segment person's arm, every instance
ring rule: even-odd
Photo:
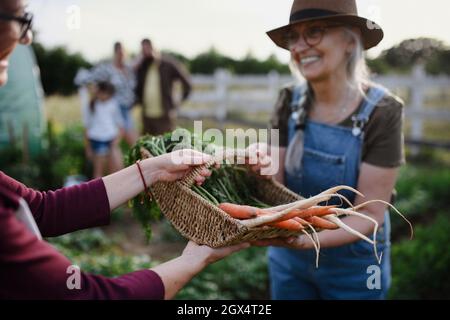
[[[366,197],[356,196],[355,206],[366,201],[375,199],[390,202],[392,192],[394,188],[398,173],[398,168],[385,168],[374,166],[366,163],[362,163],[357,190],[361,192]],[[319,240],[323,248],[340,246],[354,242],[361,239],[341,229],[335,230],[326,230],[319,233]],[[350,227],[370,237],[373,236],[374,224],[369,221],[353,216],[342,218],[342,221]],[[380,203],[371,203],[363,209],[358,211],[376,220],[380,227],[384,221],[384,214],[387,208],[386,204]],[[308,242],[311,249],[313,244]]]
[[[286,147],[281,147],[279,148],[278,149],[278,158],[279,160],[277,165],[278,169],[278,170],[275,175],[274,178],[276,181],[283,185],[285,184],[285,169],[286,151]]]
[[[357,190],[365,195],[365,198],[357,196],[355,200],[355,206],[366,201],[375,199],[389,202],[396,180],[398,172],[398,168],[385,168],[374,166],[366,163],[362,163],[361,167]],[[335,230],[325,230],[317,234],[322,248],[336,247],[351,243],[361,239],[341,229]],[[268,245],[283,246],[298,249],[314,249],[313,244],[308,237],[301,235],[298,237],[293,237],[286,239],[282,239],[266,240],[255,242],[256,245],[264,246]],[[342,218],[342,221],[350,227],[369,237],[373,235],[374,225],[373,223],[355,216]],[[378,222],[379,226],[384,222],[384,213],[387,208],[385,204],[379,203],[368,204],[364,209],[358,211],[373,218]]]
[[[29,188],[1,172],[0,173],[0,181],[18,196],[22,198],[26,201],[43,236],[48,237],[56,236],[75,231],[91,227],[105,225],[109,223],[110,219],[110,210],[105,188],[102,180],[98,179],[85,183],[61,189],[55,191],[41,192]]]
[[[41,192],[28,188],[24,185],[0,172],[0,177],[11,190],[27,202],[41,232],[44,237],[57,236],[78,230],[109,224],[110,218],[110,212],[144,190],[144,186],[136,164],[102,179],[98,179],[85,183],[49,192]],[[182,150],[174,153],[142,161],[141,167],[148,186],[157,181],[173,181],[182,177],[194,166],[207,162],[211,157],[192,150]],[[209,174],[210,170],[203,170],[196,179],[197,183],[202,183]],[[179,160],[178,165],[171,160]],[[185,157],[176,157],[182,153]]]
[[[355,200],[355,205],[374,199],[390,202],[391,197],[397,178],[399,167],[404,162],[403,141],[403,105],[401,101],[388,95],[383,101],[383,106],[374,110],[373,119],[366,128],[366,139],[364,143],[367,149],[363,157],[356,189],[364,194],[364,198],[357,196]],[[322,247],[334,247],[353,242],[359,239],[343,230],[326,230],[319,233],[319,238]],[[297,238],[279,239],[258,244],[263,245],[275,245],[286,246],[301,249],[313,249],[312,243],[307,237],[301,236]],[[366,220],[354,216],[342,218],[342,221],[354,229],[371,237],[374,225]],[[386,209],[386,205],[379,203],[374,203],[359,211],[375,219],[380,226],[384,220],[384,213]]]
[[[183,150],[168,154],[157,157],[144,160],[139,163],[147,186],[150,186],[157,181],[173,181],[181,178],[190,170],[192,166],[196,166],[205,163],[211,159],[211,157],[193,150]],[[113,210],[137,195],[144,190],[144,185],[137,164],[136,164],[117,172],[103,178],[104,183],[110,208]],[[199,185],[204,182],[206,176],[210,176],[210,171],[205,169],[196,177],[196,181]],[[174,163],[178,161],[182,164]]]
[[[200,246],[191,241],[186,247],[181,256],[163,264],[157,266],[151,269],[158,274],[161,278],[165,288],[165,299],[170,299],[174,297],[179,290],[183,287],[198,273],[203,270],[206,266],[235,252],[248,247],[248,243],[233,246],[214,249],[207,246]]]
[[[185,69],[179,62],[174,61],[172,62],[174,73],[174,78],[179,80],[180,81],[182,85],[182,89],[183,93],[182,98],[183,101],[187,99],[189,96],[192,90],[192,86],[189,74],[188,73]]]
[[[76,274],[71,262],[45,241],[40,240],[25,227],[14,215],[11,209],[6,209],[0,205],[0,299],[164,299],[164,286],[159,276],[151,270],[141,270],[115,278],[110,278],[86,273],[82,271]]]
[[[69,260],[44,241],[39,240],[13,215],[12,210],[4,207],[0,204],[0,299],[78,299],[87,300],[96,299],[100,300],[109,299],[168,299],[173,297],[190,279],[207,265],[249,245],[247,244],[227,248],[215,249],[190,243],[180,257],[149,270],[140,270],[113,278],[90,274],[75,268]]]
[[[271,146],[269,151],[278,153],[275,155],[269,154],[274,161],[271,164],[275,166],[274,179],[278,182],[284,185],[285,164],[287,145],[288,147],[288,123],[291,112],[290,106],[292,93],[289,88],[283,88],[280,92],[271,117],[269,125],[269,130],[278,130],[278,141],[270,141]]]

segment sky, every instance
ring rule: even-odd
[[[89,60],[93,62],[108,57],[112,51],[112,44],[116,41],[122,41],[129,53],[138,52],[140,40],[145,37],[151,38],[156,48],[178,52],[190,58],[213,47],[223,54],[238,59],[250,53],[257,58],[263,59],[274,53],[282,62],[287,62],[289,57],[286,51],[275,46],[264,32],[269,30],[287,24],[293,0],[103,0],[28,0],[29,10],[35,14],[35,28],[38,40],[48,46],[64,45],[72,52],[80,52]],[[386,35],[381,44],[367,53],[373,58],[382,51],[408,38],[425,37],[434,37],[450,45],[450,1],[440,0],[429,0],[425,1],[413,0],[357,0],[360,15],[370,18],[381,25]]]

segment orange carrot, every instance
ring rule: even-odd
[[[337,206],[315,206],[310,208],[304,209],[295,209],[288,213],[286,215],[279,219],[273,222],[278,222],[291,219],[295,217],[304,218],[315,216],[323,216],[333,213],[329,210],[336,207]],[[269,213],[265,212],[261,215],[273,214]]]
[[[329,211],[337,206],[331,205],[329,206],[316,206],[302,210],[299,211],[302,211],[298,213],[297,217],[304,218],[315,216],[321,217],[329,214],[333,212]]]
[[[304,226],[310,225],[310,223],[303,219],[299,217],[294,217],[293,219],[298,222],[302,224]]]
[[[327,229],[332,230],[340,228],[334,223],[326,220],[320,217],[314,216],[312,217],[305,218],[305,220],[309,222],[315,227],[317,227],[323,229]]]
[[[249,219],[257,217],[258,213],[261,209],[254,207],[250,206],[240,205],[229,203],[221,203],[218,207],[224,211],[232,217],[238,219]]]
[[[300,231],[304,229],[301,223],[300,223],[293,219],[289,219],[291,220],[286,220],[274,223],[269,224],[269,226],[275,227],[280,229],[284,229],[292,231]]]

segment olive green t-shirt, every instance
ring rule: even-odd
[[[404,156],[403,117],[403,104],[402,100],[389,92],[376,106],[364,128],[364,139],[362,149],[362,161],[375,166],[386,167],[397,167],[401,165],[405,162]],[[287,147],[288,143],[288,123],[291,113],[292,86],[281,89],[270,123],[272,129],[279,129],[280,147]],[[338,125],[346,127],[353,127],[352,116],[358,114],[363,106],[362,102],[356,111]]]

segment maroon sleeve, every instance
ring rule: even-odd
[[[70,269],[71,263],[68,259],[59,253],[50,245],[44,241],[40,240],[30,232],[26,228],[13,214],[13,209],[5,207],[5,200],[0,198],[0,299],[144,299],[164,299],[164,287],[161,279],[155,272],[148,270],[138,271],[115,278],[109,278],[83,273],[81,269],[79,276],[80,288],[73,288],[68,284],[76,284],[76,278]]]
[[[63,188],[56,191],[41,192],[28,188],[24,185],[1,172],[0,173],[0,182],[15,194],[25,199],[29,206],[32,213],[41,232],[44,237],[48,237],[57,236],[78,230],[108,224],[110,220],[110,209],[105,187],[102,179],[94,180],[90,182],[66,188]]]

